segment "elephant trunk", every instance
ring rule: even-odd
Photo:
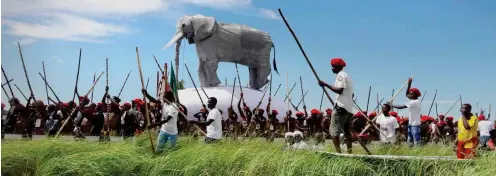
[[[178,31],[175,35],[162,49],[165,49],[169,47],[174,43],[179,43],[184,37],[184,33],[182,31]]]

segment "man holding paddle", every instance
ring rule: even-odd
[[[408,87],[406,92],[406,96],[410,99],[410,101],[403,105],[390,106],[397,109],[403,109],[408,108],[409,112],[408,136],[408,141],[410,146],[412,146],[420,144],[421,136],[421,132],[420,128],[421,122],[421,101],[417,99],[421,96],[419,89],[415,88],[411,88],[412,78],[409,78],[408,83]]]
[[[348,153],[352,153],[352,139],[350,121],[352,116],[353,104],[352,96],[353,94],[353,85],[351,80],[347,73],[343,71],[343,68],[347,66],[344,60],[340,58],[332,58],[331,63],[333,73],[337,74],[336,79],[334,86],[329,85],[323,81],[319,81],[320,86],[329,88],[332,91],[337,94],[336,101],[335,110],[332,112],[330,121],[331,121],[329,132],[332,137],[336,152],[341,153],[339,137],[340,133],[344,132],[347,140],[346,142]]]

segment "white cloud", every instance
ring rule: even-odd
[[[132,29],[126,25],[134,16],[156,12],[162,12],[173,13],[173,8],[168,8],[172,6],[179,8],[186,5],[193,5],[231,11],[238,9],[250,9],[256,11],[259,16],[270,19],[279,19],[278,15],[271,10],[253,7],[251,0],[2,0],[1,11],[2,9],[2,26],[6,27],[4,30],[7,34],[20,37],[23,44],[29,44],[41,39],[48,39],[100,43],[104,43],[108,37],[115,35],[139,31],[139,29]],[[120,17],[125,20],[108,20]]]
[[[28,45],[36,42],[38,40],[36,40],[32,38],[22,38],[24,39],[20,39],[18,42],[22,45]],[[17,42],[13,42],[16,44],[17,46]]]
[[[163,0],[21,0],[23,1],[15,0],[2,0],[2,16],[36,15],[41,13],[52,12],[57,12],[72,13],[82,15],[89,15],[93,16],[98,15],[121,15],[125,16],[130,15],[137,15],[149,12],[156,11],[167,8],[167,3]]]
[[[251,5],[251,0],[177,0],[181,3],[186,4],[191,4],[204,7],[208,7],[218,9],[229,9],[246,7]]]
[[[63,63],[64,61],[60,59],[56,60],[60,63]]]
[[[277,20],[281,19],[279,15],[277,13],[272,10],[261,8],[259,8],[259,13],[262,17],[273,20]]]
[[[9,35],[42,39],[55,39],[73,41],[96,42],[102,43],[101,37],[105,37],[120,33],[129,33],[130,31],[127,27],[120,25],[116,25],[108,23],[103,23],[87,18],[66,14],[57,14],[43,15],[39,23],[29,23],[11,20],[3,20],[2,24],[8,27],[6,31]]]

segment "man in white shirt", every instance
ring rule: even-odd
[[[418,99],[421,95],[419,89],[415,88],[411,88],[412,78],[409,78],[408,83],[408,87],[406,92],[406,96],[411,100],[404,105],[400,105],[392,106],[393,108],[402,109],[408,108],[409,112],[408,138],[408,142],[410,146],[419,145],[420,143],[421,137],[420,132],[421,118],[421,103]]]
[[[322,87],[327,87],[332,91],[337,94],[335,108],[331,115],[331,122],[329,132],[332,137],[336,152],[341,153],[339,135],[344,132],[347,139],[346,146],[347,144],[348,153],[352,153],[352,139],[350,125],[350,121],[353,115],[352,113],[353,109],[353,85],[351,79],[348,75],[343,69],[346,65],[345,61],[340,58],[332,58],[331,63],[333,73],[337,74],[335,82],[333,86],[332,86],[320,80],[319,85]]]
[[[165,93],[164,97],[170,104],[166,102],[156,99],[150,96],[146,91],[146,89],[142,89],[143,92],[150,101],[158,104],[159,102],[162,106],[162,115],[161,120],[157,122],[148,126],[147,129],[152,129],[156,127],[161,125],[160,132],[157,141],[157,153],[163,152],[165,146],[168,141],[171,141],[170,147],[172,148],[176,146],[177,137],[178,131],[177,123],[177,119],[179,111],[178,112],[178,107],[174,102],[175,98],[173,92],[169,91]]]
[[[215,97],[210,97],[208,101],[208,105],[207,106],[210,110],[207,117],[207,121],[205,122],[199,122],[204,124],[208,127],[206,128],[207,132],[204,142],[208,144],[209,143],[215,143],[219,141],[222,137],[222,115],[220,111],[216,108],[217,100]]]
[[[379,125],[381,135],[380,136],[381,142],[385,144],[392,144],[396,143],[396,133],[398,132],[399,126],[399,125],[395,117],[391,116],[390,115],[389,113],[392,107],[388,104],[384,104],[383,103],[382,108],[383,113],[377,117],[376,123]]]
[[[494,130],[494,123],[491,121],[487,120],[483,114],[481,112],[481,114],[479,117],[478,130],[480,135],[479,142],[480,147],[486,148],[487,147],[487,143],[490,139],[490,131],[493,130]]]

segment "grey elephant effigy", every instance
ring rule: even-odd
[[[214,87],[221,83],[216,73],[219,62],[229,62],[244,65],[249,67],[250,87],[254,89],[259,89],[268,83],[268,77],[271,72],[270,61],[270,56],[271,48],[274,48],[274,59],[273,61],[274,69],[277,73],[275,58],[275,47],[268,33],[254,29],[245,25],[222,23],[218,22],[212,17],[208,17],[199,15],[193,16],[185,16],[181,17],[176,26],[176,31],[175,36],[163,47],[166,48],[176,42],[176,54],[178,54],[180,44],[182,39],[186,38],[189,44],[195,44],[198,57],[200,61],[198,71],[199,79],[202,87]]]

